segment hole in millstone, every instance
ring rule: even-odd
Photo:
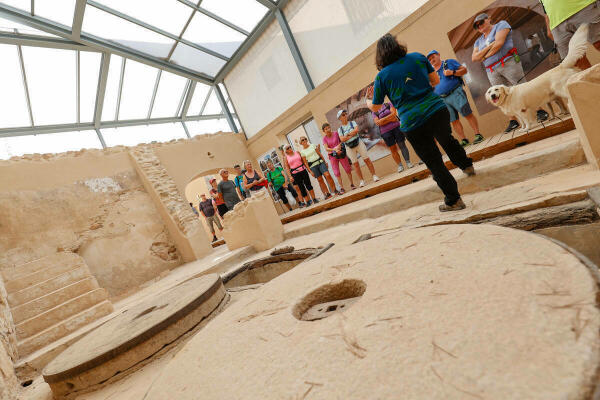
[[[31,385],[33,382],[33,380],[27,380],[21,383],[22,388],[23,387],[26,387]]]
[[[360,299],[366,289],[366,285],[362,280],[347,279],[338,283],[326,284],[314,290],[306,295],[293,307],[292,312],[295,318],[305,321],[315,321],[345,310],[351,305]]]
[[[265,283],[292,269],[313,255],[317,253],[318,249],[311,248],[309,249],[304,249],[262,258],[247,262],[223,275],[222,279],[226,288],[230,289],[239,287],[243,287]]]
[[[75,386],[74,384],[70,382],[66,382],[66,384],[69,390],[73,389]]]

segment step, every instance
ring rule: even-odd
[[[17,280],[26,276],[43,270],[50,266],[62,264],[74,264],[79,262],[83,259],[77,254],[68,252],[60,252],[39,259],[2,270],[2,275],[5,281],[12,281]]]
[[[46,295],[80,280],[90,277],[89,269],[85,266],[80,266],[62,274],[8,295],[8,302],[12,309],[13,308]]]
[[[59,321],[62,321],[109,298],[107,289],[99,288],[83,294],[33,317],[19,323],[15,327],[17,338],[21,340],[31,336],[55,324]]]
[[[65,262],[51,265],[46,264],[44,269],[25,275],[17,277],[13,280],[5,280],[5,287],[8,294],[13,293],[60,275],[66,272],[81,266],[86,266],[82,257],[77,257],[79,258],[68,260],[71,262]]]
[[[56,341],[65,336],[76,331],[86,325],[100,318],[109,314],[113,311],[113,305],[108,301],[103,301],[65,320],[61,321],[34,335],[18,342],[17,347],[19,356],[23,358],[47,345]]]
[[[91,277],[86,278],[54,291],[43,296],[15,307],[11,307],[11,311],[14,323],[17,324],[51,309],[74,298],[98,288],[99,287],[95,278]]]

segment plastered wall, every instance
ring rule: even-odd
[[[377,74],[375,63],[376,42],[372,45],[322,83],[254,136],[248,142],[249,151],[254,158],[285,142],[285,135],[310,118],[314,118],[319,127],[327,121],[324,114],[371,82]],[[409,17],[404,20],[390,31],[407,44],[408,50],[426,53],[432,49],[438,50],[444,58],[454,58],[455,54],[451,46],[447,33],[470,17],[491,4],[492,0],[462,0],[458,3],[450,0],[430,0]],[[481,131],[484,136],[492,136],[504,130],[509,119],[499,111],[494,111],[481,116],[474,110],[480,124]],[[374,162],[379,176],[394,172],[396,167],[390,155]],[[600,62],[600,54],[590,46],[589,57],[592,63]],[[463,124],[467,137],[472,139],[474,134],[464,119]],[[411,148],[411,156],[413,160],[418,159]],[[367,169],[363,167],[363,174],[369,177]],[[471,104],[474,104],[470,95],[467,89]]]

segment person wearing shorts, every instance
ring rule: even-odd
[[[333,132],[329,124],[327,123],[323,123],[322,128],[324,134],[323,139],[323,144],[328,154],[330,162],[334,175],[336,176],[341,187],[339,194],[344,194],[345,190],[341,178],[341,174],[339,169],[339,165],[341,163],[349,179],[352,189],[356,189],[353,182],[352,173],[351,162],[345,154],[345,147],[342,143],[337,132]]]
[[[301,154],[304,164],[308,169],[309,173],[317,180],[326,200],[332,196],[329,187],[336,191],[334,182],[329,172],[327,164],[322,156],[319,145],[313,144],[309,144],[308,138],[304,136],[300,138],[299,142],[302,147]],[[325,182],[324,177],[327,181],[327,185]]]
[[[345,143],[347,155],[350,160],[355,166],[355,170],[360,181],[358,186],[363,187],[365,184],[360,166],[358,162],[358,154],[362,158],[372,175],[374,182],[377,182],[379,179],[375,172],[373,164],[368,156],[366,147],[360,138],[358,124],[354,121],[348,121],[348,114],[346,110],[338,110],[337,117],[342,124],[338,131],[340,140]]]
[[[286,196],[285,191],[287,189],[298,203],[298,197],[297,193],[289,182],[287,176],[283,171],[283,168],[279,167],[276,168],[270,159],[267,163],[268,172],[266,173],[266,177],[269,183],[272,188],[278,195],[281,200],[285,205],[289,211],[292,211],[292,208]]]
[[[521,83],[526,82],[522,64],[513,41],[512,32],[512,28],[507,21],[502,20],[496,24],[491,24],[491,19],[486,13],[482,13],[475,18],[473,28],[482,35],[475,41],[472,57],[472,62],[482,62],[487,74],[489,80],[492,86],[497,85],[513,86]],[[504,133],[511,132],[521,126],[513,115]],[[539,122],[546,121],[549,117],[548,113],[542,109],[537,110],[537,117]]]
[[[434,87],[434,92],[442,98],[446,105],[450,113],[450,119],[452,127],[461,139],[461,145],[464,147],[469,145],[469,141],[465,136],[463,127],[459,119],[459,114],[466,118],[475,133],[473,145],[481,142],[485,139],[480,132],[477,120],[473,113],[466,94],[463,88],[463,82],[461,77],[467,73],[467,68],[463,66],[455,59],[450,59],[442,61],[438,51],[432,49],[427,56],[429,61],[440,77],[440,83]]]
[[[298,152],[293,150],[289,144],[284,147],[284,158],[283,156],[284,165],[288,174],[291,175],[293,182],[299,189],[301,198],[304,200],[299,203],[299,207],[310,206],[319,202],[315,195],[306,166],[304,165],[301,154]]]
[[[223,195],[219,192],[217,182],[215,178],[213,178],[209,181],[212,187],[210,190],[211,197],[213,198],[219,214],[222,219],[229,210],[223,198]]]
[[[213,200],[211,199],[207,199],[206,195],[202,193],[198,208],[204,217],[208,226],[213,236],[212,242],[218,241],[215,230],[214,225],[216,225],[220,232],[223,228],[219,220],[219,218],[216,214],[217,210]]]
[[[589,24],[589,32],[588,41],[593,44],[596,49],[600,51],[600,0],[540,0],[546,13],[546,22],[548,30],[548,36],[555,41],[561,59],[564,59],[568,53],[568,46],[571,38],[577,29],[583,24]],[[590,62],[585,55],[575,66],[583,70],[592,67]]]
[[[400,173],[404,171],[404,167],[398,150],[399,148],[406,162],[408,168],[413,168],[414,166],[410,161],[410,154],[405,142],[406,139],[404,134],[400,129],[400,123],[397,117],[397,110],[389,103],[384,103],[382,107],[376,112],[372,113],[375,124],[379,127],[380,133],[385,143],[389,148],[393,158],[398,166],[397,171]]]

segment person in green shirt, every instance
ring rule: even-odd
[[[307,137],[300,137],[299,143],[303,148],[300,152],[303,162],[312,176],[316,178],[324,195],[325,195],[325,201],[333,196],[328,188],[331,188],[337,192],[334,182],[329,172],[328,167],[321,153],[319,144],[309,144]],[[323,176],[327,181],[326,185]]]
[[[570,40],[577,29],[583,24],[589,24],[589,33],[588,40],[593,44],[596,49],[600,51],[600,0],[540,0],[546,13],[546,21],[548,32],[548,36],[555,41],[561,59],[564,59],[568,53],[568,47]],[[583,70],[591,67],[591,63],[585,55],[575,66]]]
[[[284,170],[280,167],[275,168],[275,167],[272,161],[268,161],[267,166],[268,170],[266,174],[267,179],[269,182],[269,184],[272,188],[279,196],[279,197],[286,206],[290,212],[292,208],[286,196],[285,192],[286,188],[292,195],[297,202],[298,197],[297,193],[294,189],[289,182],[287,177],[283,171]]]

